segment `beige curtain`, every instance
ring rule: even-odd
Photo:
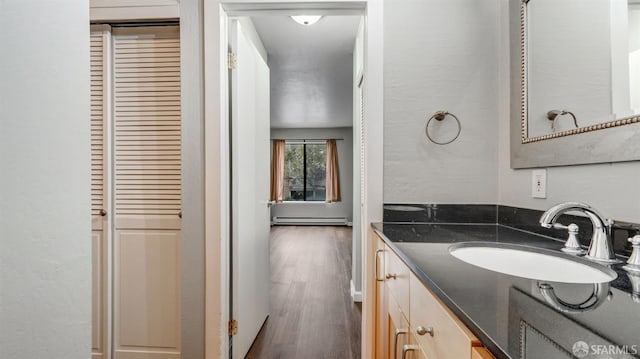
[[[283,202],[284,180],[284,170],[285,148],[285,140],[280,139],[272,140],[272,157],[271,176],[270,201]]]
[[[339,172],[338,153],[335,139],[327,139],[326,164],[326,202],[329,203],[341,201],[340,179]]]

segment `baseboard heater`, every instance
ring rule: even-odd
[[[322,225],[345,226],[350,224],[346,217],[296,217],[280,216],[276,216],[272,218],[272,225]]]

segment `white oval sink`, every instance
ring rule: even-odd
[[[451,255],[467,263],[493,271],[515,276],[544,281],[571,283],[602,283],[612,281],[617,277],[617,273],[611,269],[578,257],[570,257],[566,254],[549,250],[519,245],[487,242],[466,242],[453,245],[449,249]]]

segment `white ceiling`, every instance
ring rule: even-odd
[[[261,16],[251,18],[268,54],[268,60],[271,73],[271,128],[298,128],[347,127],[352,125],[352,85],[353,49],[360,20],[359,16],[326,16],[312,26],[304,26],[296,23],[289,16]]]

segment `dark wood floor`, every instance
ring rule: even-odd
[[[351,262],[351,227],[307,226],[278,226],[271,229],[271,308],[269,316],[246,358],[267,359],[275,358],[332,359],[360,359],[361,309],[352,300],[350,294]]]

